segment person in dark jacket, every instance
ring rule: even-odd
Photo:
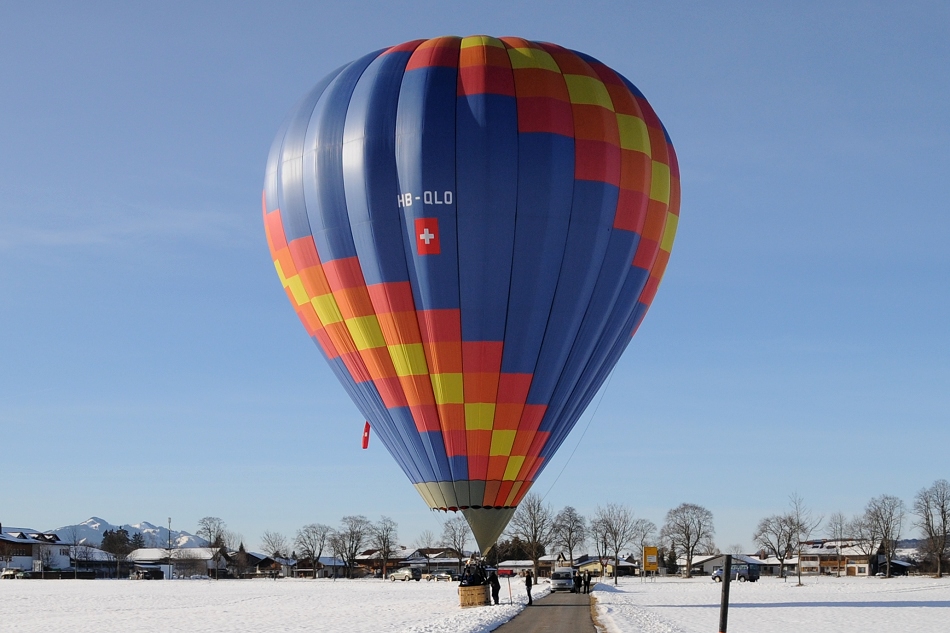
[[[499,600],[500,582],[496,572],[492,571],[489,576],[489,584],[491,588],[491,594],[495,605],[499,605]]]
[[[531,593],[533,582],[532,575],[532,571],[527,571],[525,578],[525,584],[528,600],[528,604],[529,606],[533,604]]]
[[[584,576],[584,594],[590,594],[591,576],[591,572],[587,571]]]

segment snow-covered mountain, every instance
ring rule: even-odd
[[[98,517],[92,517],[76,525],[65,526],[52,530],[63,542],[99,546],[105,531],[123,528],[129,533],[130,537],[138,533],[143,535],[147,547],[167,547],[169,542],[169,530],[163,526],[156,526],[148,522],[133,524],[114,525]],[[171,530],[171,545],[178,548],[205,547],[209,544],[206,540],[187,532]]]

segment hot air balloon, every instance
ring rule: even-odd
[[[615,365],[651,304],[669,259],[679,213],[679,174],[670,139],[650,105],[632,82],[592,57],[551,44],[520,39],[476,36],[417,40],[373,52],[330,73],[296,104],[278,132],[268,158],[262,204],[267,239],[277,273],[299,318],[350,396],[430,508],[464,513],[483,554],[496,542],[519,504]]]

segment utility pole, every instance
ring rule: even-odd
[[[171,517],[168,517],[168,530],[167,534],[168,550],[167,548],[168,556],[168,563],[169,575],[172,576],[173,569],[172,564],[171,534]]]

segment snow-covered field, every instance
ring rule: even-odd
[[[173,581],[72,581],[13,580],[0,582],[0,632],[27,632],[126,633],[130,631],[186,631],[193,632],[294,631],[451,633],[487,633],[520,612],[526,599],[521,581],[511,581],[514,604],[509,606],[507,581],[502,581],[503,606],[459,609],[456,583],[323,580]],[[768,577],[754,583],[732,583],[729,631],[736,633],[838,633],[842,631],[938,633],[950,632],[950,579],[911,578],[881,579],[808,577],[803,588]],[[694,633],[716,631],[719,619],[720,586],[707,579],[658,578],[654,583],[624,578],[616,590],[612,584],[596,585],[599,618],[609,633]],[[548,591],[544,583],[535,589],[536,598]]]
[[[784,581],[766,577],[755,583],[730,583],[729,632],[776,633],[784,632],[837,633],[850,630],[865,633],[908,631],[916,633],[947,633],[950,629],[950,578],[939,580],[928,578],[856,578],[812,577],[803,579],[804,587],[797,587],[795,578]],[[721,586],[705,577],[692,579],[660,578],[653,582],[642,582],[638,579],[622,579],[618,589],[611,584],[599,584],[594,592],[599,618],[609,633],[704,633],[718,630]]]
[[[487,633],[520,612],[526,600],[523,583],[511,580],[514,605],[508,605],[508,582],[502,579],[502,606],[460,609],[456,582],[391,582],[379,580],[280,580],[193,580],[157,581],[105,580],[0,580],[0,629],[3,633],[24,632],[125,633],[139,631],[239,632],[248,631],[331,631],[335,633],[385,631],[420,633],[451,632]],[[543,585],[532,593],[536,597],[547,592]]]

